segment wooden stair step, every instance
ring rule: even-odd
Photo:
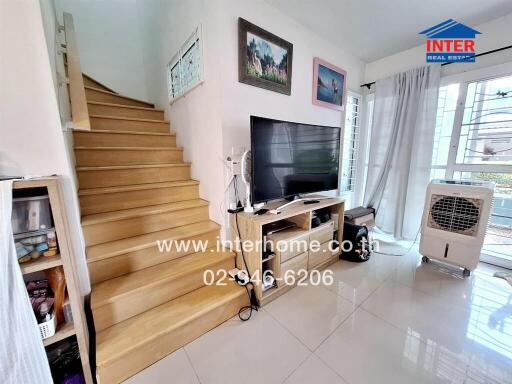
[[[95,195],[100,195],[114,193],[134,191],[163,188],[190,185],[197,185],[200,183],[196,180],[191,180],[193,179],[189,180],[170,182],[154,183],[138,184],[122,186],[117,186],[98,188],[85,189],[81,189],[78,193],[80,197],[84,196]]]
[[[133,165],[179,163],[183,163],[183,149],[175,147],[174,148],[166,147],[74,147],[76,164],[78,167],[90,166],[115,165]]]
[[[82,215],[87,215],[124,209],[168,203],[199,198],[199,183],[194,180],[141,184],[111,187],[84,189],[79,191],[79,197]]]
[[[109,92],[116,93],[118,93],[113,90],[105,85],[94,79],[88,75],[84,73],[82,73],[83,81],[85,86],[101,89]]]
[[[165,182],[171,181],[190,180],[190,163],[167,163],[163,164],[135,165],[80,167],[76,167],[79,185],[82,189],[139,184]]]
[[[94,131],[101,130],[122,131],[145,132],[166,133],[170,133],[170,125],[169,121],[143,118],[129,117],[121,117],[105,115],[94,115],[90,114],[91,129]]]
[[[102,89],[89,86],[85,86],[86,98],[88,102],[90,101],[112,103],[126,105],[143,107],[150,108],[154,108],[154,104],[126,96],[123,96],[113,92],[107,91]]]
[[[164,110],[152,108],[134,106],[112,103],[88,101],[88,105],[89,115],[101,115],[122,117],[129,118],[136,118],[158,120],[164,120]]]
[[[206,220],[201,222],[170,228],[165,230],[157,231],[133,237],[123,239],[93,246],[87,247],[87,259],[88,263],[95,262],[127,254],[131,252],[143,251],[156,246],[157,240],[177,240],[213,231],[219,231],[220,225],[210,220]]]
[[[235,254],[231,252],[218,252],[213,249],[202,252],[192,253],[183,257],[167,262],[160,264],[132,273],[94,285],[91,297],[91,308],[94,310],[100,307],[116,302],[119,298],[130,295],[135,291],[156,285],[161,280],[176,280],[188,275],[193,272],[206,269],[210,266],[224,260],[230,260],[234,261]]]
[[[199,244],[206,244],[207,248],[216,247],[220,237],[220,226],[215,222],[208,220],[172,228],[128,238],[92,246],[87,248],[87,259],[90,279],[93,284],[176,259],[199,250],[193,248],[194,243]],[[178,241],[189,242],[193,249],[189,248],[176,249],[174,246],[167,251],[161,252],[158,246],[158,241]]]
[[[232,282],[228,281],[226,286],[218,285],[205,286],[106,329],[96,334],[96,351],[97,373],[102,384],[119,383],[205,333],[235,315],[242,306],[247,305],[248,301],[245,289]]]
[[[208,202],[200,199],[194,199],[180,202],[157,205],[136,208],[116,211],[91,215],[82,216],[82,226],[86,227],[92,225],[115,221],[147,216],[148,215],[156,214],[164,212],[180,210],[198,206],[208,206]]]
[[[80,147],[99,147],[103,146],[118,147],[136,147],[140,146],[145,147],[176,147],[176,138],[175,134],[154,132],[124,131],[108,130],[94,130],[92,131],[74,131],[73,133],[74,145]]]
[[[84,216],[82,218],[82,225],[85,242],[87,246],[99,244],[152,232],[207,220],[208,218],[208,202],[198,199],[136,208]]]
[[[204,286],[204,271],[211,270],[218,277],[221,270],[228,271],[234,267],[234,252],[219,252],[212,249],[199,253],[195,253],[167,262],[94,285],[92,289],[91,300],[91,306],[94,318],[95,328],[97,332],[148,310]]]

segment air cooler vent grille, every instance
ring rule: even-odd
[[[432,228],[471,236],[475,237],[477,235],[480,213],[484,200],[461,197],[441,195],[435,194],[431,196],[428,226]]]

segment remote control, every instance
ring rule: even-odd
[[[318,200],[307,200],[303,202],[305,203],[304,204],[308,205],[309,204],[313,204],[321,202]]]

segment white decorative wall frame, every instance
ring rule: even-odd
[[[204,81],[203,74],[202,30],[200,24],[190,36],[173,57],[167,66],[168,94],[171,105],[175,100],[189,92]]]

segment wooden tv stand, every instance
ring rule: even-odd
[[[260,306],[268,303],[295,286],[284,281],[285,274],[292,274],[300,270],[321,270],[338,260],[341,253],[340,248],[332,252],[327,246],[328,242],[334,239],[341,241],[343,237],[344,200],[336,197],[328,198],[317,196],[322,199],[317,203],[309,204],[298,202],[283,209],[279,215],[268,212],[262,215],[243,212],[231,215],[230,222],[232,242],[236,242],[238,238],[237,226],[240,233],[241,242],[249,244],[243,251],[249,272],[252,276],[260,276],[257,280],[253,281],[256,297]],[[267,242],[286,242],[294,240],[300,240],[302,244],[306,244],[305,248],[296,247],[280,252],[274,247],[275,255],[269,258],[264,259],[264,235],[269,224],[274,223],[281,220],[287,220],[295,223],[295,227],[283,230],[271,235],[266,236]],[[323,208],[331,213],[331,219],[315,228],[311,225],[313,212]],[[264,270],[271,269],[278,285],[264,290],[261,281]],[[237,252],[236,265],[239,269],[246,270],[242,257],[241,252]],[[284,201],[277,201],[264,206],[271,210],[283,205]],[[320,245],[320,249],[313,247],[309,248],[313,241]],[[308,200],[314,200],[316,196],[308,196]],[[332,216],[337,213],[337,218]]]

